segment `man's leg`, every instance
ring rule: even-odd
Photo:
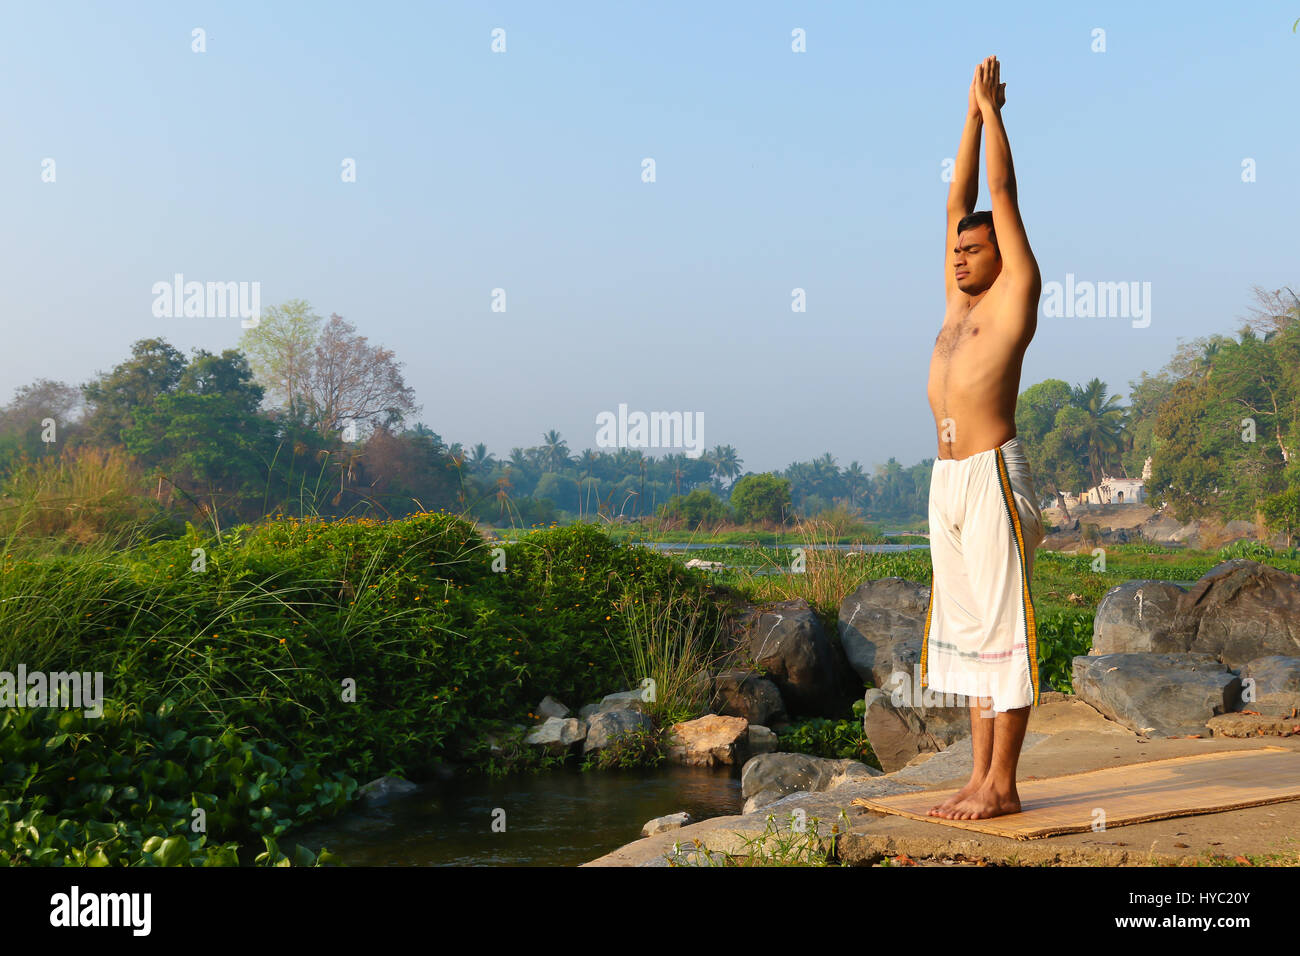
[[[998,713],[993,717],[980,717],[973,709],[972,718],[977,724],[986,726],[991,753],[991,761],[982,784],[978,789],[943,815],[951,819],[974,819],[1019,812],[1021,808],[1016,783],[1018,759],[1029,719],[1030,707],[1021,707]],[[974,747],[978,739],[973,731],[972,742]]]

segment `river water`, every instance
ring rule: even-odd
[[[653,769],[581,771],[571,768],[497,778],[471,774],[421,785],[419,791],[366,810],[362,805],[347,815],[303,831],[296,838],[314,850],[326,847],[348,866],[568,866],[581,864],[639,838],[642,825],[653,818],[685,810],[698,820],[742,811],[739,768],[700,768],[669,766]],[[504,820],[504,832],[493,831],[493,820]]]

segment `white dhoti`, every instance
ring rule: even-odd
[[[1018,436],[997,447],[963,459],[935,459],[929,495],[930,546],[933,571],[920,660],[921,687],[929,692],[958,694],[968,698],[991,698],[994,712],[1039,704],[1036,628],[1030,586],[1034,551],[1045,535],[1038,498]]]

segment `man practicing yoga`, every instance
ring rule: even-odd
[[[1005,98],[996,56],[977,66],[948,200],[945,257],[946,309],[930,364],[928,396],[938,431],[938,458],[934,463],[928,506],[933,573],[920,660],[922,688],[965,696],[969,705],[974,765],[970,780],[957,794],[928,812],[949,819],[977,819],[1020,811],[1015,771],[1031,707],[1039,696],[1035,623],[1030,587],[1034,551],[1044,535],[1039,504],[1014,421],[1023,355],[1035,332],[1041,277],[1021,220],[1009,146],[1000,111]],[[975,212],[981,127],[988,129],[987,166],[992,212]]]

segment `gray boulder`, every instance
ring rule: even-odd
[[[919,687],[918,668],[930,587],[895,576],[865,582],[841,603],[838,621],[840,640],[848,660],[864,681],[873,685],[866,693],[865,733],[886,772],[899,769],[919,753],[940,751],[969,732],[969,712],[964,700],[926,693]]]
[[[757,755],[774,752],[778,749],[779,743],[778,735],[770,728],[760,725],[750,724],[748,728],[748,748],[750,754]]]
[[[553,717],[564,718],[569,716],[570,712],[568,707],[548,695],[542,701],[538,706],[537,711],[538,716],[545,718]]]
[[[1141,734],[1152,736],[1206,735],[1206,721],[1216,715],[1234,710],[1242,681],[1212,655],[1195,653],[1133,653],[1095,656],[1076,656],[1073,660],[1073,686],[1075,694],[1106,716]]]
[[[418,786],[411,782],[394,776],[384,776],[371,781],[359,788],[358,793],[367,806],[380,806],[396,798],[414,793],[418,790]]]
[[[1099,603],[1094,621],[1092,655],[1147,652],[1162,653],[1186,651],[1193,638],[1193,631],[1184,623],[1175,631],[1175,621],[1181,601],[1186,593],[1185,583],[1155,580],[1130,580],[1109,590]]]
[[[607,748],[614,739],[621,734],[636,730],[650,730],[653,725],[650,717],[637,710],[617,709],[593,714],[589,720],[583,749],[583,753],[587,754]]]
[[[881,772],[858,761],[821,758],[805,754],[772,753],[751,757],[742,768],[742,795],[745,799],[743,813],[748,813],[774,803],[789,794],[797,792],[819,792],[833,789],[851,780],[881,775]]]
[[[839,638],[848,663],[867,686],[883,687],[895,672],[904,671],[910,674],[919,657],[930,590],[928,585],[908,581],[900,577],[890,577],[865,582],[841,602],[838,619]]]
[[[916,707],[896,702],[898,688],[870,688],[865,695],[864,731],[883,770],[888,773],[901,769],[919,754],[943,751],[970,733],[969,706]],[[911,680],[911,675],[903,675],[906,680]]]
[[[684,811],[656,818],[643,825],[641,832],[642,838],[670,830],[677,829],[695,822],[689,812]]]
[[[551,717],[536,727],[525,739],[525,743],[542,747],[549,753],[556,755],[563,755],[587,737],[586,721],[572,718]]]

